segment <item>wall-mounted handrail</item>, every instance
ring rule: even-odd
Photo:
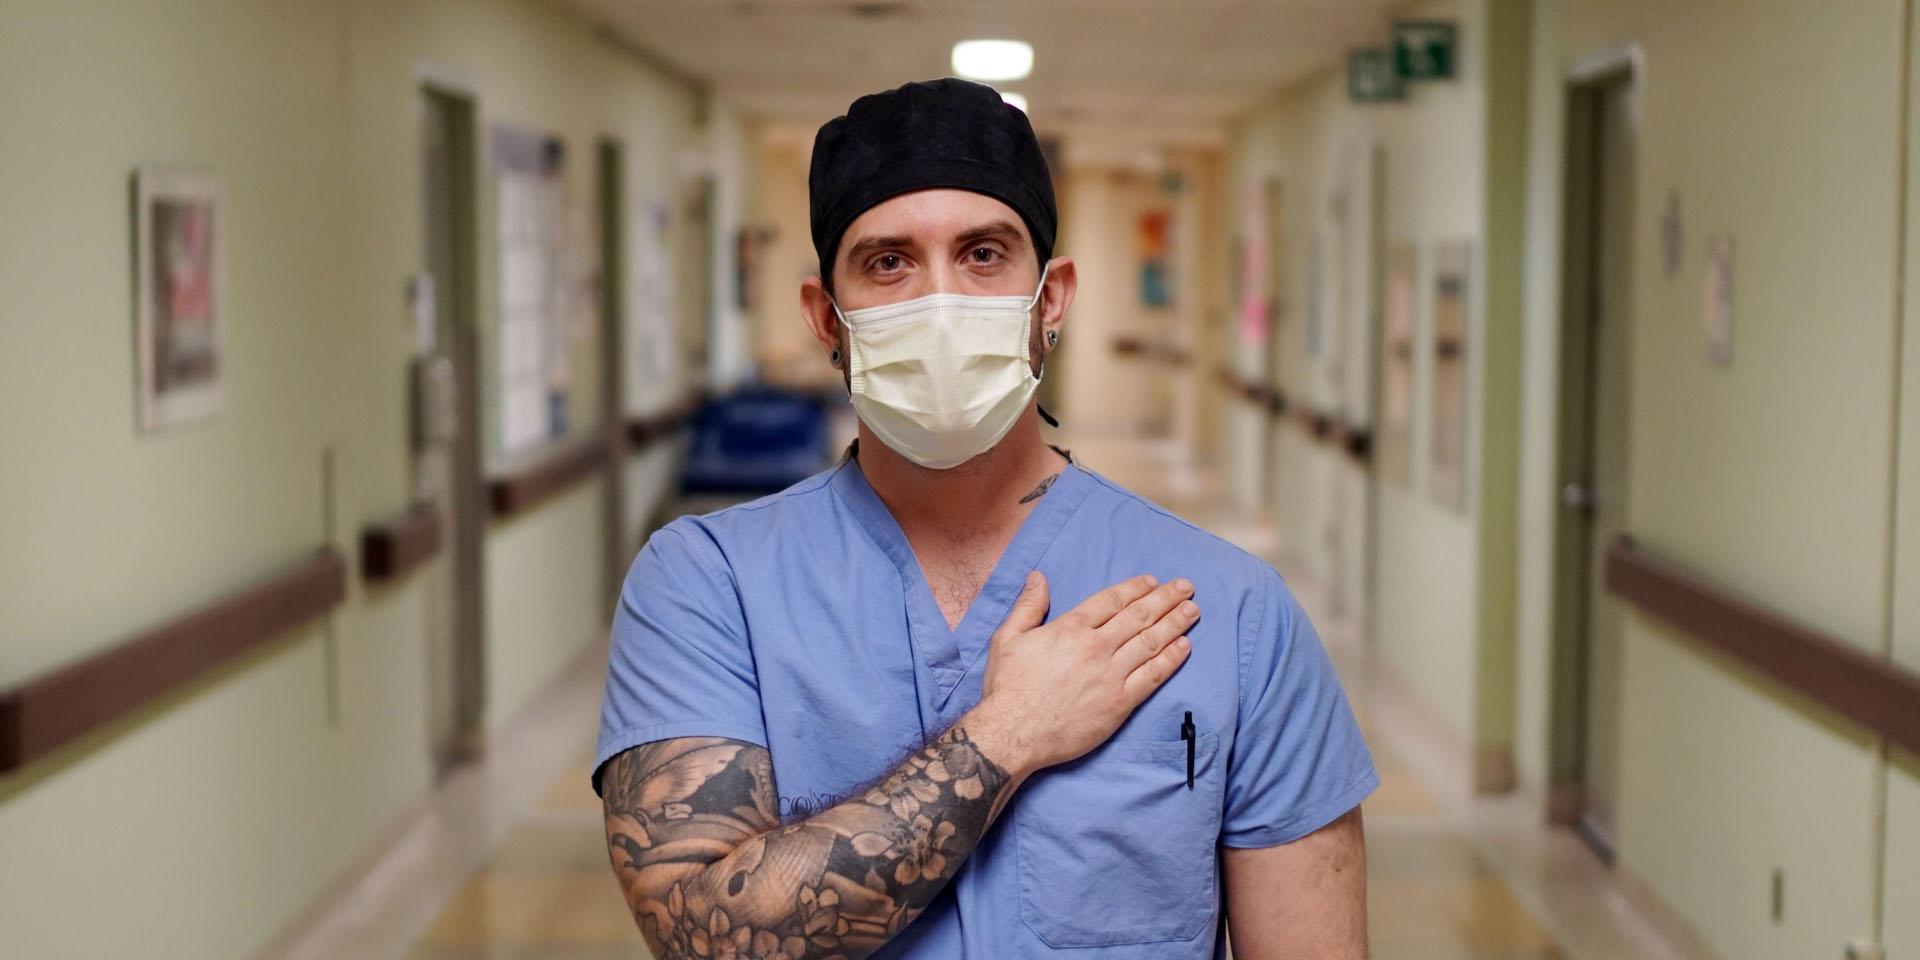
[[[1301,406],[1294,411],[1295,422],[1310,438],[1339,452],[1363,469],[1370,469],[1373,451],[1372,432],[1368,427],[1350,422],[1338,415]]]
[[[676,433],[690,422],[704,402],[704,396],[695,392],[660,411],[629,418],[626,425],[629,451],[639,451]]]
[[[51,672],[0,691],[0,773],[15,770],[125,716],[341,603],[346,594],[347,563],[336,550],[323,547],[292,567],[254,585]]]
[[[1176,367],[1186,366],[1190,361],[1190,354],[1184,348],[1172,343],[1161,341],[1152,341],[1135,335],[1118,335],[1111,340],[1111,348],[1118,355],[1157,362]]]
[[[1278,387],[1245,379],[1223,365],[1215,371],[1217,379],[1228,391],[1242,399],[1263,407],[1269,416],[1277,420],[1290,416],[1309,438],[1338,450],[1363,469],[1370,469],[1373,455],[1372,431],[1367,426],[1350,423],[1338,416],[1297,403]]]
[[[1700,642],[1920,756],[1920,675],[1784,616],[1636,545],[1623,535],[1607,547],[1604,581],[1609,591],[1653,617],[1674,626]]]
[[[366,582],[379,583],[397,579],[434,557],[442,546],[440,512],[435,504],[420,502],[396,517],[364,527],[361,536],[361,557],[362,577]]]
[[[488,483],[491,514],[496,520],[520,514],[585,480],[603,473],[612,463],[612,439],[607,433],[601,433],[558,449],[544,458],[490,478]]]

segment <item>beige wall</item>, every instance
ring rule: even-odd
[[[31,677],[237,587],[327,541],[352,556],[359,526],[408,501],[404,372],[410,346],[402,284],[421,264],[417,86],[427,76],[472,92],[483,126],[499,120],[566,138],[571,195],[591,204],[594,138],[614,133],[629,146],[629,195],[672,194],[682,151],[695,136],[695,93],[628,58],[546,4],[514,2],[61,3],[9,0],[0,14],[0,122],[14,132],[0,156],[0,249],[10,347],[0,351],[0,633],[0,687]],[[374,591],[355,585],[338,611],[96,739],[0,783],[0,924],[9,954],[238,958],[254,952],[376,839],[429,783],[422,577]],[[128,174],[146,162],[208,167],[224,188],[226,407],[208,423],[143,437],[134,430]],[[487,552],[491,724],[511,716],[563,665],[605,637],[596,543],[602,507],[592,484],[493,531]],[[593,427],[596,383],[591,342],[576,346],[576,431]],[[492,272],[491,192],[482,163],[482,276]],[[657,496],[665,471],[638,480],[637,501]],[[331,503],[323,499],[322,458],[335,462]],[[482,287],[485,328],[497,287]]]
[[[1244,122],[1229,157],[1229,229],[1239,229],[1239,210],[1250,186],[1269,176],[1280,179],[1285,200],[1282,295],[1284,318],[1277,330],[1275,381],[1293,400],[1367,424],[1373,417],[1374,370],[1370,348],[1377,301],[1360,286],[1329,292],[1325,339],[1345,338],[1344,350],[1307,351],[1311,251],[1336,191],[1346,190],[1357,229],[1363,219],[1366,157],[1376,151],[1384,165],[1379,258],[1395,243],[1411,243],[1417,251],[1416,333],[1429,329],[1432,250],[1438,241],[1473,240],[1478,259],[1485,199],[1483,3],[1469,1],[1414,4],[1404,14],[1454,19],[1462,23],[1459,78],[1414,88],[1405,104],[1354,104],[1348,99],[1344,67],[1287,92]],[[1373,638],[1387,658],[1464,740],[1474,735],[1476,540],[1473,504],[1465,514],[1437,505],[1429,495],[1431,357],[1417,352],[1413,384],[1413,471],[1410,485],[1379,484],[1373,601],[1365,606],[1367,480],[1346,458],[1313,441],[1289,421],[1271,429],[1278,467],[1263,480],[1277,487],[1279,518],[1293,553],[1317,576],[1337,583],[1344,609],[1369,609]],[[1477,330],[1485,298],[1468,296]],[[1244,408],[1228,419],[1265,421]],[[1235,469],[1244,476],[1259,469],[1242,458]],[[1482,407],[1470,399],[1468,422],[1476,423]],[[1476,352],[1468,361],[1476,377],[1483,358]],[[1468,396],[1477,397],[1484,385],[1475,380]],[[1344,258],[1358,270],[1360,255]]]
[[[1787,2],[1687,5],[1611,0],[1543,0],[1536,5],[1529,233],[1521,561],[1521,739],[1527,773],[1542,777],[1552,761],[1548,719],[1555,477],[1560,209],[1565,77],[1586,56],[1636,43],[1642,65],[1633,243],[1629,528],[1644,544],[1786,614],[1875,653],[1888,648],[1890,593],[1920,578],[1889,575],[1897,323],[1901,4],[1892,2],[1812,5]],[[1621,858],[1726,956],[1746,958],[1837,956],[1848,939],[1873,935],[1879,850],[1895,859],[1886,893],[1889,917],[1906,915],[1918,888],[1909,865],[1919,812],[1911,772],[1893,771],[1888,833],[1908,839],[1904,858],[1877,831],[1883,769],[1867,736],[1649,620],[1628,617],[1618,835]],[[1706,237],[1726,233],[1736,241],[1733,363],[1709,367],[1701,315]],[[1662,273],[1660,227],[1670,191],[1681,200],[1685,254],[1676,276]],[[1771,875],[1785,874],[1785,916],[1769,918]]]
[[[1055,254],[1073,258],[1080,282],[1062,334],[1061,351],[1050,363],[1049,378],[1056,378],[1057,415],[1068,430],[1083,435],[1167,432],[1172,424],[1174,405],[1172,377],[1164,365],[1114,353],[1113,342],[1126,335],[1155,343],[1180,341],[1188,325],[1182,305],[1194,292],[1174,288],[1177,304],[1159,308],[1146,307],[1140,301],[1138,218],[1155,209],[1173,216],[1180,210],[1180,195],[1163,189],[1158,172],[1099,166],[1070,167],[1056,183],[1062,218]],[[1169,253],[1170,271],[1177,259]]]
[[[761,136],[756,151],[757,204],[754,215],[756,225],[772,231],[772,238],[756,268],[756,355],[764,375],[772,381],[841,390],[841,374],[832,368],[807,329],[800,306],[800,287],[804,280],[818,274],[818,263],[811,236],[807,177],[811,154],[811,140],[801,145],[791,137]]]
[[[757,205],[752,135],[747,119],[723,101],[708,100],[700,164],[713,179],[713,230],[709,253],[711,260],[711,304],[708,379],[716,388],[725,389],[751,379],[755,373],[754,341],[756,314],[740,304],[737,283],[739,232]]]
[[[1920,672],[1920,324],[1915,318],[1920,316],[1920,224],[1911,213],[1920,199],[1920,177],[1915,176],[1913,160],[1920,152],[1920,99],[1910,85],[1905,102],[1907,166],[1905,183],[1906,225],[1900,322],[1895,336],[1900,348],[1895,384],[1899,390],[1896,442],[1897,455],[1894,515],[1895,551],[1890,573],[1892,612],[1889,651],[1894,660],[1909,671]],[[1920,902],[1920,814],[1920,756],[1895,750],[1886,771],[1886,831],[1882,848],[1884,884],[1880,899],[1888,957],[1920,956],[1920,913],[1909,906]],[[1920,48],[1910,45],[1906,51],[1909,65]]]

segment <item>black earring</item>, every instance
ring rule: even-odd
[[[835,348],[830,353],[830,364],[836,368],[840,365],[841,353],[839,349]]]
[[[1050,348],[1056,347],[1059,339],[1059,332],[1056,330],[1051,330],[1047,332],[1047,340]]]

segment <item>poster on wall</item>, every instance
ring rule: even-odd
[[[1240,240],[1239,274],[1241,343],[1245,346],[1258,347],[1266,344],[1271,310],[1270,296],[1267,287],[1267,204],[1263,188],[1257,184],[1249,187],[1244,194]]]
[[[1469,241],[1459,240],[1438,243],[1433,252],[1432,344],[1433,348],[1430,492],[1436,503],[1459,512],[1466,510],[1466,447],[1468,374],[1469,290],[1472,249]]]
[[[1710,365],[1725,366],[1732,362],[1732,351],[1734,244],[1731,235],[1718,235],[1707,238],[1707,265],[1703,312],[1708,347],[1707,360]]]
[[[567,432],[570,373],[564,326],[568,308],[566,285],[570,270],[565,248],[569,224],[563,181],[564,145],[560,140],[497,125],[490,140],[497,190],[499,305],[495,344],[498,381],[498,453],[508,456],[534,448]]]
[[[138,381],[138,413],[141,430],[155,430],[215,416],[223,403],[221,273],[224,239],[220,224],[218,184],[208,172],[172,168],[142,167],[134,174]]]
[[[1136,228],[1136,244],[1139,263],[1139,297],[1141,305],[1148,308],[1165,308],[1171,303],[1168,268],[1170,216],[1166,210],[1154,210],[1139,215]]]
[[[677,382],[679,350],[675,325],[676,292],[670,235],[671,209],[667,199],[656,197],[648,201],[638,213],[629,216],[629,279],[626,285],[632,328],[623,341],[627,354],[627,409],[647,410],[678,390]]]
[[[1381,359],[1381,411],[1377,457],[1382,476],[1390,483],[1403,487],[1411,484],[1411,439],[1417,263],[1415,248],[1409,243],[1399,242],[1388,250]]]

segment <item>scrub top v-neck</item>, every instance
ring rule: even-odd
[[[1140,573],[1191,579],[1202,611],[1187,663],[1103,744],[1082,758],[1032,775],[929,908],[874,956],[886,958],[1207,958],[1224,956],[1217,848],[1268,846],[1303,837],[1354,807],[1378,783],[1369,756],[1318,636],[1273,567],[1134,495],[1079,463],[1070,463],[1027,515],[958,625],[950,630],[906,538],[852,457],[770,498],[668,523],[650,537],[626,577],[615,617],[595,769],[614,755],[645,742],[688,736],[728,737],[769,749],[782,821],[793,822],[833,806],[887,773],[893,763],[977,705],[988,642],[1032,569],[1047,575],[1055,617],[1107,586]],[[1182,721],[1190,711],[1196,728],[1194,784],[1188,787]]]
[[[963,678],[976,668],[983,669],[989,638],[1008,612],[1028,577],[1093,486],[1084,473],[1070,462],[1025,517],[956,627],[949,627],[914,552],[897,521],[854,462],[835,472],[829,485],[865,533],[897,569],[904,598],[908,636],[919,668],[924,671],[919,689],[923,731],[938,735],[974,704],[970,701],[957,714],[946,710]]]

